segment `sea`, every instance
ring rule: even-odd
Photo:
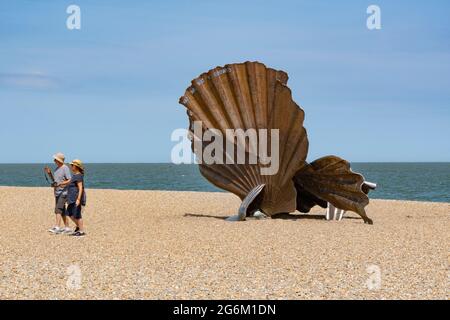
[[[352,171],[362,173],[367,181],[377,183],[377,189],[369,194],[370,198],[426,201],[439,202],[450,202],[450,163],[351,163]],[[214,186],[200,175],[197,164],[183,164],[179,165],[171,164],[96,164],[86,164],[85,178],[86,188],[99,189],[144,190],[208,191],[217,192],[224,192]],[[46,180],[43,169],[46,164],[0,164],[0,186],[44,187],[49,185]]]

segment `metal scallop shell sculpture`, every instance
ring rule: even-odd
[[[307,164],[308,140],[306,131],[303,126],[304,111],[293,101],[291,91],[287,86],[288,76],[285,72],[272,69],[259,62],[245,62],[216,67],[194,79],[191,85],[180,99],[180,103],[186,107],[189,120],[189,132],[192,143],[192,148],[197,157],[201,174],[214,185],[240,196],[242,203],[238,212],[239,221],[259,210],[270,217],[295,211],[308,212],[315,205],[326,206],[326,202],[330,202],[338,208],[357,212],[368,223],[373,223],[365,214],[364,208],[368,203],[368,196],[360,189],[364,181],[362,176],[351,171],[348,162],[335,156],[325,157]],[[211,155],[210,159],[205,159],[205,154]]]

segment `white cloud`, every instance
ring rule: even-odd
[[[0,73],[0,84],[16,87],[38,89],[49,89],[57,87],[57,80],[54,78],[44,73],[40,72],[29,72],[25,73]]]

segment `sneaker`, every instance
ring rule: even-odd
[[[47,231],[54,234],[56,234],[60,233],[61,228],[60,228],[56,226],[52,228]]]
[[[81,237],[85,236],[86,234],[87,233],[80,231],[76,231],[78,232],[74,232],[72,235],[72,236]]]
[[[62,229],[61,228],[61,233],[66,234],[70,234],[74,232],[71,228],[67,227],[66,227]]]
[[[79,228],[77,226],[74,231],[74,233],[78,232],[79,230]]]
[[[54,233],[56,234],[63,234],[65,228],[59,228],[59,230]]]

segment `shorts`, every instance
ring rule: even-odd
[[[66,214],[66,210],[67,196],[62,194],[60,195],[55,197],[55,214],[67,215]]]
[[[69,204],[67,208],[67,216],[72,217],[77,220],[82,218],[82,206],[76,206],[75,202],[71,204]]]

